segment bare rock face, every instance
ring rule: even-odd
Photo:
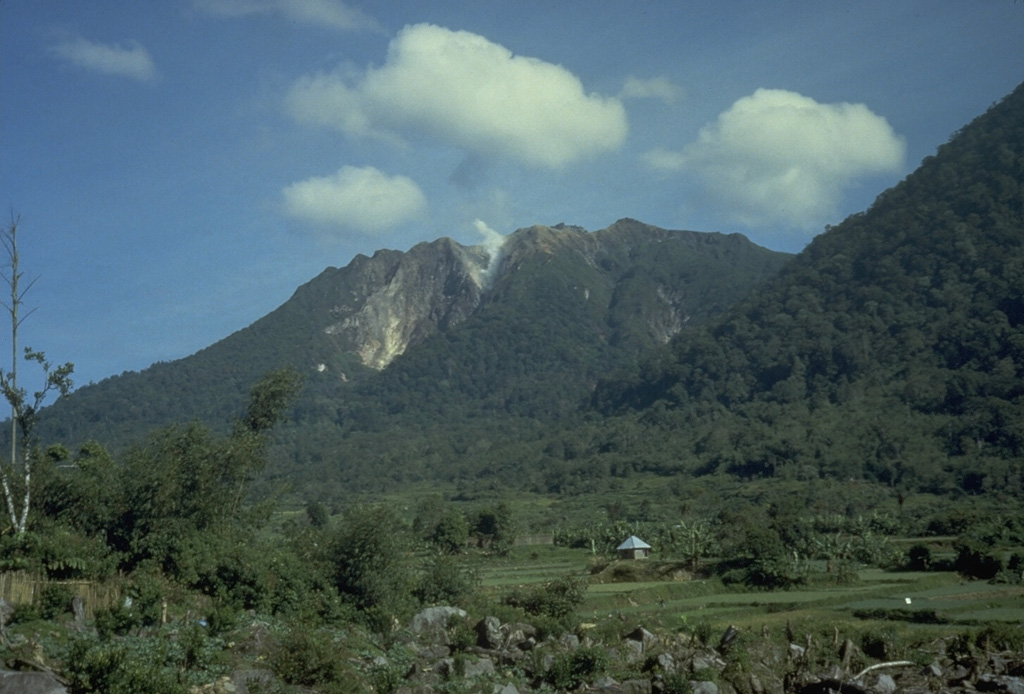
[[[359,287],[345,296],[331,309],[331,322],[323,330],[352,346],[365,366],[381,370],[409,347],[440,330],[447,330],[467,318],[479,304],[486,280],[486,273],[491,257],[482,247],[464,247],[448,238],[416,246],[408,252],[380,251],[371,258],[360,257],[347,269],[354,275],[349,286]]]
[[[666,343],[694,317],[703,318],[735,300],[756,278],[750,277],[738,284],[712,279],[751,254],[766,253],[739,236],[690,232],[673,232],[629,220],[621,220],[606,229],[592,233],[575,226],[532,226],[479,246],[464,246],[447,238],[417,245],[407,252],[380,250],[371,257],[357,256],[345,269],[328,271],[321,286],[329,297],[329,314],[321,328],[339,350],[356,354],[363,365],[380,371],[400,355],[432,335],[450,330],[474,314],[493,289],[507,294],[519,275],[558,281],[569,294],[549,295],[541,299],[564,302],[578,296],[591,319],[605,324],[604,339],[613,344]],[[764,271],[770,274],[782,261],[764,258]]]
[[[16,672],[2,671],[0,675],[0,694],[67,694],[67,688],[51,674],[47,672]]]

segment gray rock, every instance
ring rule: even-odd
[[[922,670],[921,674],[927,677],[940,677],[943,675],[943,671],[938,663],[933,662],[927,666]]]
[[[662,653],[657,656],[656,661],[658,666],[663,672],[668,673],[674,672],[676,668],[675,658],[669,653]]]
[[[625,661],[630,662],[635,662],[642,659],[644,654],[643,644],[639,641],[628,639],[623,643]]]
[[[449,656],[451,651],[448,647],[440,643],[428,643],[415,649],[416,655],[424,660],[433,661]]]
[[[67,688],[49,673],[41,672],[20,672],[0,671],[0,694],[67,694]]]
[[[719,694],[719,689],[716,683],[709,681],[692,681],[690,682],[692,694]]]
[[[447,643],[445,632],[452,618],[463,619],[468,615],[465,611],[459,608],[444,606],[437,606],[424,609],[413,617],[409,628],[411,632],[419,636],[439,637],[444,635],[446,645]]]
[[[648,650],[658,642],[658,638],[652,633],[642,627],[637,627],[634,631],[629,634],[625,638],[632,641],[636,641],[641,643],[644,651]]]
[[[1018,677],[998,675],[984,674],[979,677],[975,685],[977,690],[983,692],[996,692],[1000,694],[1024,694],[1024,678]]]
[[[652,686],[650,681],[645,679],[627,680],[622,682],[618,682],[612,678],[608,677],[602,677],[597,680],[585,690],[590,694],[651,694],[652,690]]]
[[[503,686],[499,684],[494,685],[494,688],[492,694],[520,694],[518,690],[513,684],[509,683]]]
[[[84,628],[86,619],[84,601],[80,595],[75,595],[72,600],[71,606],[74,619],[74,624],[76,629],[80,629]]]
[[[496,671],[494,663],[490,658],[483,657],[479,659],[464,662],[464,676],[470,679],[489,675],[493,675]]]
[[[696,672],[707,669],[721,672],[726,666],[725,661],[715,654],[707,653],[705,654],[698,654],[693,657],[691,661],[691,671]]]
[[[474,627],[477,634],[477,643],[480,647],[493,650],[499,649],[503,644],[504,640],[499,619],[492,616],[486,616]]]
[[[535,636],[537,631],[532,625],[520,623],[501,625],[501,631],[505,645],[516,646],[525,650],[529,650],[536,641]],[[532,645],[524,648],[522,644],[530,640]]]
[[[573,651],[579,648],[580,643],[578,637],[574,634],[565,634],[560,640],[561,645],[568,650]]]
[[[893,677],[888,674],[880,674],[871,690],[880,694],[893,694],[897,689],[896,683]]]

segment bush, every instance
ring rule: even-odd
[[[49,620],[54,620],[72,611],[73,594],[69,586],[56,583],[47,583],[42,591],[40,605],[40,614],[42,619]]]
[[[330,684],[340,682],[345,675],[341,657],[330,633],[323,630],[306,628],[298,624],[288,634],[274,651],[270,658],[272,670],[287,683],[307,686]]]
[[[571,653],[563,653],[556,657],[549,670],[547,676],[548,681],[558,690],[566,691],[573,690],[604,673],[609,663],[609,656],[605,649],[599,646],[581,647]]]
[[[586,594],[587,582],[584,577],[569,575],[564,578],[549,583],[539,588],[515,591],[504,598],[504,604],[520,608],[530,615],[550,618],[563,632],[575,626],[575,611],[582,602]]]
[[[1004,623],[992,623],[981,630],[974,639],[978,647],[986,651],[1010,651],[1019,653],[1024,651],[1024,630],[1019,625]]]
[[[996,576],[1003,568],[1003,562],[997,551],[991,546],[987,546],[982,543],[968,539],[957,540],[954,546],[957,551],[957,555],[954,565],[955,570],[968,577],[982,579],[990,579]]]
[[[455,559],[447,555],[438,555],[429,560],[418,580],[414,592],[419,601],[424,605],[457,605],[471,595],[478,582],[476,575],[464,567]]]
[[[176,677],[159,663],[138,658],[138,654],[130,654],[126,648],[120,645],[98,643],[87,639],[82,639],[73,643],[67,661],[66,675],[69,681],[68,694],[187,694],[187,687],[177,682]]]
[[[930,569],[933,563],[931,550],[927,545],[919,543],[909,547],[907,558],[907,568],[912,571],[926,571]]]
[[[133,629],[141,626],[141,622],[136,614],[123,604],[112,608],[97,611],[95,615],[95,624],[99,637],[105,640],[117,635],[126,635]]]

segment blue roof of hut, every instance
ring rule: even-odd
[[[651,546],[634,535],[632,535],[628,538],[615,549],[619,550],[642,549],[651,549]]]

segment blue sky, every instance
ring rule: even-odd
[[[190,354],[259,319],[327,266],[344,266],[356,255],[448,236],[467,244],[482,242],[481,229],[505,234],[524,226],[565,222],[596,231],[625,216],[672,229],[739,232],[770,248],[797,252],[826,226],[867,207],[879,192],[903,178],[952,134],[1024,80],[1024,4],[1010,0],[824,2],[529,0],[518,2],[342,2],[335,0],[105,0],[97,2],[5,0],[0,7],[0,203],[4,222],[18,215],[22,271],[36,282],[25,301],[35,312],[24,322],[22,342],[43,350],[55,362],[74,361],[79,384]]]

